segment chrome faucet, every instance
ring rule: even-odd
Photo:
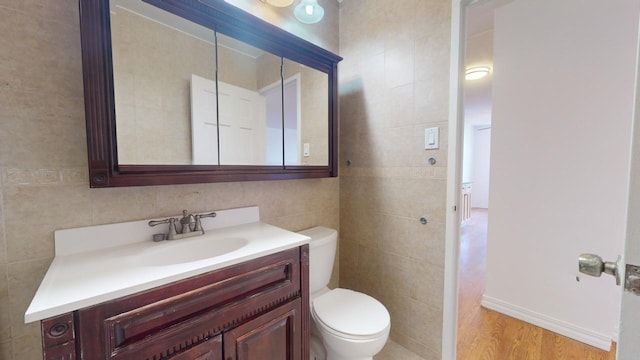
[[[183,210],[183,216],[180,220],[181,228],[181,232],[182,234],[186,234],[191,232],[195,230],[191,226],[195,226],[196,220],[195,221],[195,216],[192,214],[188,214],[187,210]]]
[[[153,241],[171,240],[175,240],[190,237],[202,235],[205,233],[201,223],[201,218],[206,217],[216,217],[216,212],[192,215],[194,214],[189,214],[187,210],[183,210],[183,216],[179,221],[181,225],[180,231],[178,233],[176,226],[178,219],[173,217],[157,221],[149,221],[148,225],[152,227],[162,224],[169,224],[168,234],[155,234],[153,237]]]

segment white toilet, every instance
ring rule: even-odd
[[[299,232],[311,238],[309,254],[310,264],[310,309],[312,321],[311,334],[311,360],[372,360],[374,355],[381,351],[387,341],[390,329],[390,316],[386,308],[379,301],[368,295],[351,290],[338,288],[331,290],[327,287],[331,277],[337,244],[337,231],[326,227],[315,227]],[[319,338],[324,346],[320,346]]]

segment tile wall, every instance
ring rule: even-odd
[[[340,53],[345,59],[340,65],[340,158],[341,164],[340,195],[340,285],[369,293],[383,302],[390,311],[392,320],[391,339],[427,359],[441,359],[442,304],[444,263],[448,96],[451,2],[446,0],[346,0],[341,4],[340,25]],[[424,130],[428,127],[440,127],[440,150],[424,151]],[[424,216],[429,222],[423,226],[418,219]],[[437,161],[432,167],[427,160],[432,157]]]
[[[0,66],[0,359],[11,360],[41,359],[39,324],[23,324],[23,315],[53,256],[53,231],[59,229],[179,214],[184,207],[196,211],[254,205],[260,206],[262,216],[267,222],[293,230],[300,230],[315,224],[339,228],[339,180],[335,178],[291,181],[256,182],[100,189],[88,189],[86,147],[80,39],[77,0],[22,0],[0,2]],[[273,9],[257,1],[233,0],[237,4],[271,21],[334,51],[338,49],[337,4],[326,2],[326,23],[313,27],[296,26],[286,11]],[[337,272],[332,284],[337,284]]]

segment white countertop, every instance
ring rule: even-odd
[[[260,222],[254,217],[245,220],[253,222],[227,222],[233,226],[220,225],[213,219],[208,220],[207,224],[217,224],[208,230],[203,218],[204,235],[172,241],[152,242],[146,233],[143,237],[136,235],[132,241],[112,241],[116,246],[104,246],[105,230],[113,226],[122,225],[126,229],[137,223],[146,225],[146,221],[77,229],[75,236],[65,244],[56,237],[56,255],[38,290],[25,314],[25,323],[41,320],[163,285],[186,278],[299,246],[309,242],[309,237]],[[155,262],[153,254],[159,250],[164,253],[186,251],[191,248],[199,248],[194,243],[210,242],[212,247],[233,239],[246,239],[246,245],[221,255],[194,261],[167,265]],[[89,236],[94,229],[102,234],[83,239],[81,235]],[[69,250],[74,242],[78,244],[82,251]],[[96,242],[94,249],[86,244]],[[70,232],[76,229],[64,230]]]

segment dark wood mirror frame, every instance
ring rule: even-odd
[[[328,74],[328,110],[329,158],[327,166],[248,166],[212,165],[119,165],[117,161],[117,143],[115,123],[115,108],[109,6],[109,0],[79,0],[81,36],[90,187],[136,186],[241,181],[270,180],[335,177],[338,171],[338,118],[337,65],[342,58],[330,52],[243,11],[221,0],[142,0],[153,5],[226,35]]]

